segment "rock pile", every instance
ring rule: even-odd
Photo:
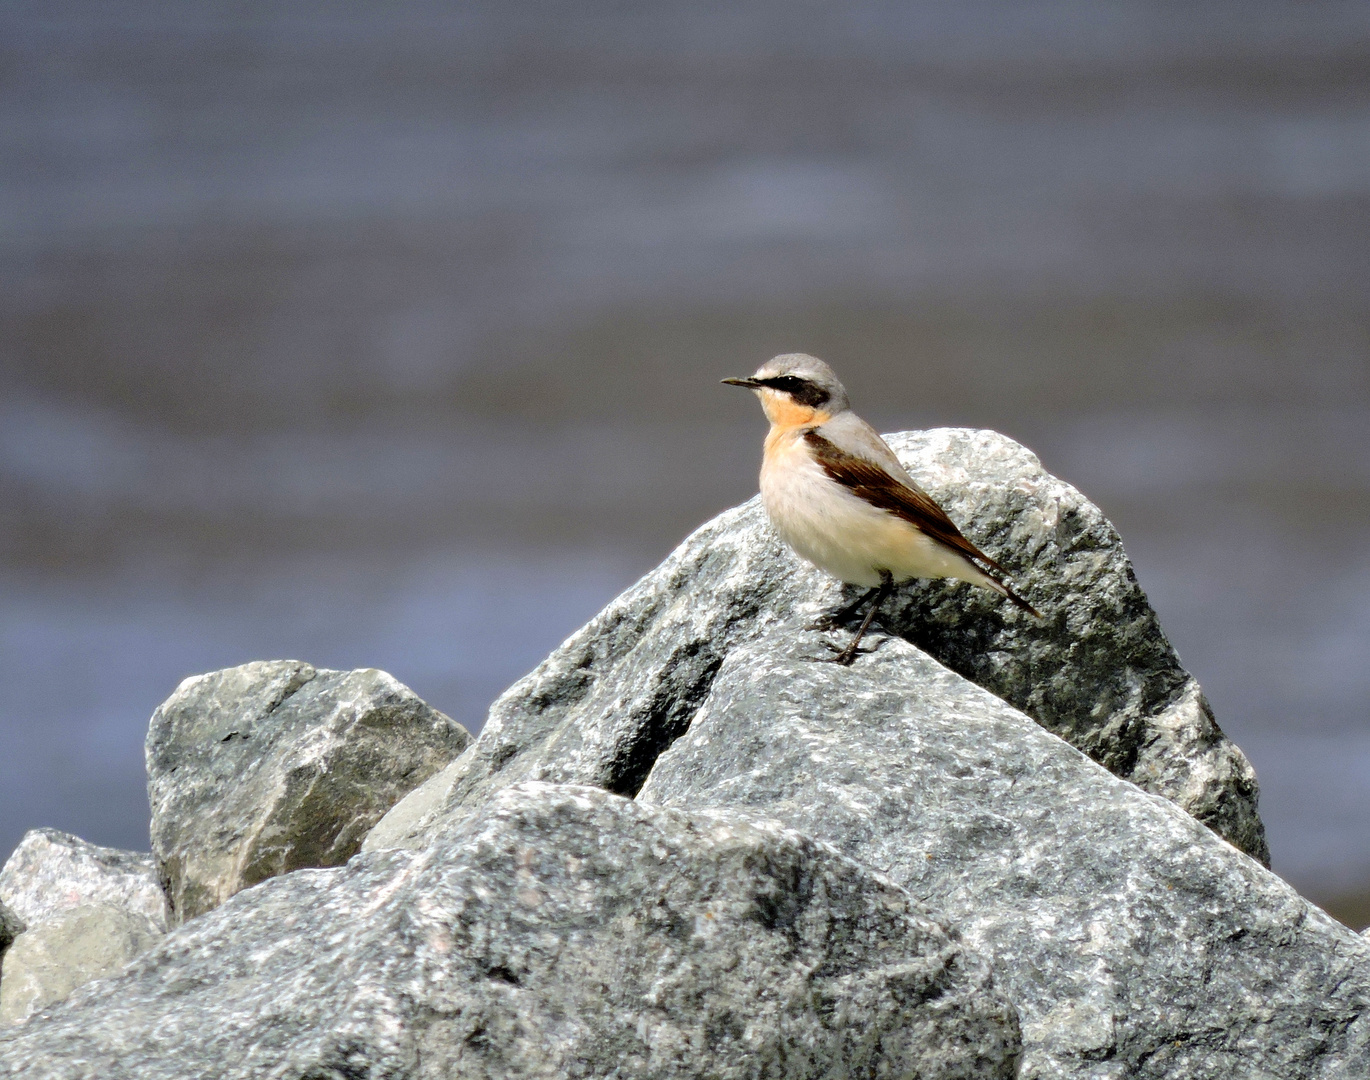
[[[1362,940],[1300,898],[1293,889],[1173,805],[1111,775],[1021,713],[897,639],[849,670],[817,663],[803,633],[780,629],[730,654],[687,733],[659,758],[637,799],[656,805],[725,808],[785,823],[884,873],[922,900],[976,952],[992,959],[998,986],[1020,1011],[1028,1076],[1312,1076],[1348,1030],[1370,1035],[1370,951]]]
[[[1078,491],[1046,472],[1032,453],[996,432],[944,429],[893,435],[887,440],[909,470],[981,546],[1013,572],[1019,588],[1045,616],[1041,622],[1006,605],[994,594],[950,581],[921,582],[903,588],[884,623],[892,632],[1025,713],[1123,778],[1171,800],[1241,849],[1268,865],[1268,850],[1259,816],[1254,771],[1240,750],[1222,735],[1196,681],[1183,669],[1139,586],[1115,529]],[[421,843],[426,815],[441,806],[479,805],[491,792],[520,778],[591,784],[632,797],[640,789],[658,754],[686,730],[729,652],[779,627],[837,608],[844,598],[836,582],[799,560],[775,538],[756,499],[707,524],[495,703],[477,746],[396,809],[369,844]]]
[[[1016,579],[1046,618],[1039,624],[977,591],[941,581],[904,588],[873,648],[848,669],[824,662],[835,639],[805,626],[843,593],[776,543],[754,502],[716,518],[497,701],[477,741],[380,672],[323,673],[298,663],[255,664],[186,681],[154,717],[148,745],[155,860],[32,833],[0,875],[1,1003],[48,933],[85,951],[136,936],[78,913],[138,911],[152,931],[57,992],[29,995],[0,1032],[0,1076],[75,1077],[707,1077],[1356,1078],[1370,1075],[1370,944],[1313,907],[1269,871],[1253,773],[1173,654],[1104,516],[1019,446],[990,432],[934,431],[891,439],[909,469]],[[40,842],[103,868],[69,888]]]
[[[533,784],[507,789],[424,851],[384,853],[355,860],[345,868],[282,876],[194,921],[129,967],[114,992],[88,985],[47,1021],[16,1036],[0,1059],[26,1075],[76,1076],[85,1062],[103,1061],[102,1074],[149,1078],[199,1076],[829,1076],[838,1061],[854,1076],[1012,1077],[1019,1044],[1015,1011],[991,990],[986,964],[961,950],[905,891],[807,837],[724,815],[684,814],[643,806],[596,789]]]
[[[323,671],[295,661],[250,664],[186,680],[152,717],[147,744],[153,855],[99,847],[54,829],[29,832],[0,872],[0,922],[8,927],[0,937],[0,1023],[19,1021],[85,983],[119,970],[158,941],[170,926],[208,910],[248,885],[297,868],[341,865],[357,851],[367,831],[403,795],[468,746],[470,734],[382,671]]]

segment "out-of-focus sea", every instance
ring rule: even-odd
[[[753,493],[763,423],[752,400],[716,384],[780,351],[809,350],[833,362],[861,410],[885,430],[934,425],[993,426],[1024,442],[1113,517],[1175,645],[1258,770],[1276,870],[1350,922],[1370,921],[1370,8],[1362,3],[563,4],[58,3],[0,8],[0,856],[31,826],[56,825],[105,844],[147,846],[141,741],[152,709],[188,674],[261,658],[294,656],[324,667],[381,666],[474,730],[492,698],[706,518]]]

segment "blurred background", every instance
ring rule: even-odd
[[[0,855],[29,827],[52,824],[106,845],[147,847],[142,741],[150,713],[184,676],[253,659],[292,657],[331,667],[381,666],[475,731],[493,697],[708,517],[754,493],[763,422],[753,400],[717,384],[780,351],[808,350],[834,363],[861,411],[884,430],[945,425],[992,426],[1027,444],[1113,518],[1179,652],[1258,771],[1276,871],[1355,926],[1370,918],[1370,4],[1357,3],[778,3],[512,2],[360,4],[8,1],[0,25]]]

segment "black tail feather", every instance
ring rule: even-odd
[[[1043,616],[1030,604],[1020,596],[1016,592],[1011,586],[1004,582],[1000,581],[998,583],[1004,594],[1013,604],[1037,618],[1043,618]]]

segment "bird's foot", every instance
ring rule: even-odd
[[[855,639],[844,648],[827,641],[822,642],[823,646],[836,655],[816,658],[819,662],[830,662],[845,666],[850,666],[858,655],[868,655],[877,652],[883,644],[885,639],[881,636],[871,640],[869,647],[860,649],[861,638]]]

